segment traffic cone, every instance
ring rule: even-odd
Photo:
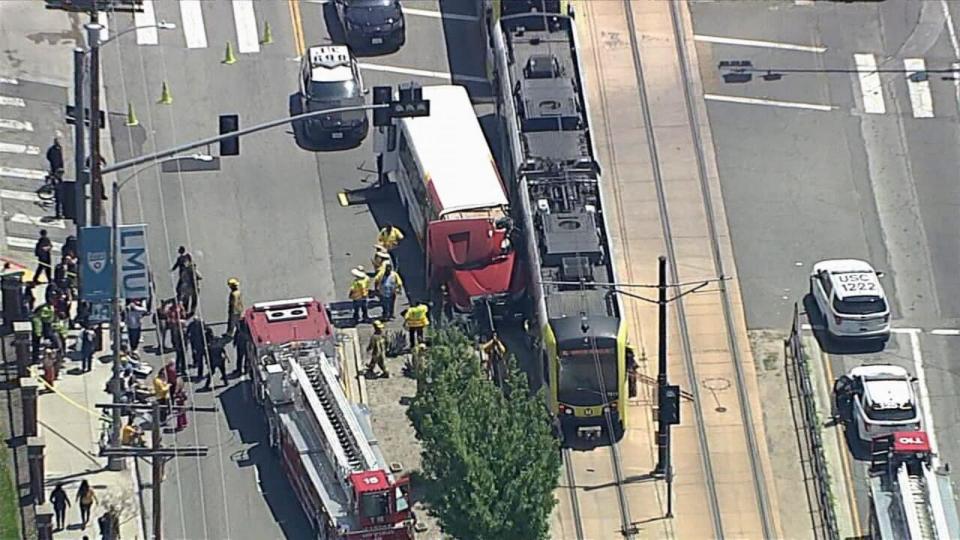
[[[225,58],[222,63],[227,64],[233,64],[237,61],[235,56],[231,42],[228,41],[226,44],[226,49]]]
[[[131,101],[128,104],[127,120],[125,125],[129,127],[138,126],[139,122],[136,115]]]
[[[161,97],[158,103],[161,104],[172,104],[173,101],[171,92],[166,81],[163,81],[162,86],[162,90]]]
[[[264,34],[263,38],[260,43],[263,44],[269,44],[273,42],[271,27],[269,22],[267,20],[264,27]]]

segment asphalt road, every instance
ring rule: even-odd
[[[864,258],[889,275],[883,280],[893,305],[895,327],[922,331],[897,334],[883,351],[830,350],[835,375],[866,361],[896,362],[925,378],[931,415],[943,460],[960,464],[960,374],[952,361],[960,350],[960,338],[931,334],[931,330],[957,328],[960,290],[954,281],[960,259],[958,157],[960,86],[931,75],[928,86],[908,83],[905,73],[881,73],[879,88],[867,79],[866,92],[859,73],[788,74],[780,81],[755,80],[746,84],[724,84],[715,67],[720,60],[749,59],[758,67],[855,70],[858,54],[869,55],[880,69],[901,69],[922,59],[928,69],[949,68],[960,56],[948,22],[960,20],[960,6],[950,2],[810,3],[780,2],[695,3],[693,11],[698,47],[709,110],[749,329],[787,328],[794,303],[803,300],[812,264],[827,258]],[[775,42],[769,43],[732,42],[719,38]]]
[[[369,263],[378,222],[389,218],[404,226],[393,199],[386,198],[374,205],[341,208],[336,195],[342,190],[363,187],[375,177],[372,137],[356,150],[318,154],[298,148],[291,129],[278,129],[243,139],[240,156],[222,159],[220,172],[163,173],[159,167],[146,167],[121,195],[125,223],[144,222],[149,225],[150,261],[161,298],[173,296],[173,277],[168,272],[178,244],[191,248],[202,274],[201,314],[209,323],[225,320],[226,278],[240,277],[246,303],[301,296],[314,296],[328,301],[346,298],[350,266]],[[206,47],[199,47],[196,14],[184,21],[178,1],[153,1],[155,19],[177,23],[177,30],[160,30],[154,45],[148,32],[132,32],[105,48],[103,62],[109,111],[124,113],[131,102],[142,125],[127,129],[122,115],[111,115],[112,136],[118,160],[216,133],[218,114],[237,113],[243,127],[289,114],[289,98],[297,89],[297,33],[302,32],[305,46],[330,42],[331,11],[319,3],[253,2],[255,27],[262,36],[264,24],[270,22],[273,43],[259,45],[259,52],[242,52],[253,45],[236,2],[202,2]],[[206,458],[180,459],[168,465],[164,492],[164,528],[169,538],[306,538],[307,524],[273,454],[265,444],[264,425],[242,387],[232,380],[229,386],[194,395],[197,405],[217,404],[222,413],[195,414],[184,433],[166,438],[167,445],[207,445],[211,451]],[[424,84],[445,83],[450,72],[469,76],[469,87],[482,94],[480,55],[478,24],[471,20],[473,1],[443,1],[443,19],[437,2],[407,2],[407,44],[396,54],[362,59],[366,86],[417,80]],[[400,254],[399,266],[414,273],[421,260],[412,248]],[[110,17],[110,33],[135,24],[129,15]],[[222,63],[228,39],[239,60],[230,66]],[[174,100],[170,105],[156,104],[166,81]]]

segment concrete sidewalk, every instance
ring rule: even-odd
[[[65,530],[54,533],[55,538],[81,538],[85,534],[92,538],[100,538],[97,519],[113,505],[120,511],[121,537],[125,540],[146,538],[141,517],[141,500],[133,458],[127,458],[125,471],[115,472],[106,470],[107,460],[99,457],[99,443],[103,426],[100,413],[93,405],[112,401],[104,389],[111,375],[111,357],[109,353],[109,339],[104,339],[104,349],[95,354],[92,371],[80,375],[80,362],[67,359],[52,390],[44,387],[38,401],[39,430],[46,443],[46,486],[48,494],[61,481],[72,501],[68,509]],[[90,522],[84,530],[80,529],[79,507],[74,499],[78,485],[86,479],[95,490],[97,501],[92,510]]]

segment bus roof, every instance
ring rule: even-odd
[[[402,125],[414,153],[419,161],[431,194],[437,204],[440,217],[451,212],[502,206],[509,204],[493,158],[465,88],[457,85],[423,86],[423,98],[430,100],[430,116],[403,119]]]

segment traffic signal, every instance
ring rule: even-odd
[[[140,13],[144,11],[143,4],[143,0],[45,0],[45,7],[48,9],[55,9],[73,12],[97,12],[95,11],[130,13]]]
[[[76,123],[76,108],[72,105],[66,105],[66,123],[72,125]],[[106,124],[105,119],[104,110],[99,110],[99,128],[104,129]],[[84,108],[84,117],[85,125],[89,127],[91,117],[89,108]]]
[[[390,105],[393,95],[392,88],[388,86],[377,86],[373,88],[373,105]],[[383,127],[391,125],[390,108],[386,107],[373,109],[373,123],[375,127]]]
[[[680,387],[677,385],[660,386],[659,413],[660,422],[664,422],[668,425],[678,425],[680,422]]]
[[[411,82],[399,85],[399,101],[393,103],[391,110],[391,116],[396,118],[429,116],[430,112],[430,106],[429,101],[422,98],[422,87],[416,83]]]
[[[239,119],[238,115],[219,115],[219,131],[220,135],[224,135],[228,133],[234,132],[239,130]],[[234,156],[239,155],[239,137],[231,137],[220,141],[219,145],[221,156]]]

